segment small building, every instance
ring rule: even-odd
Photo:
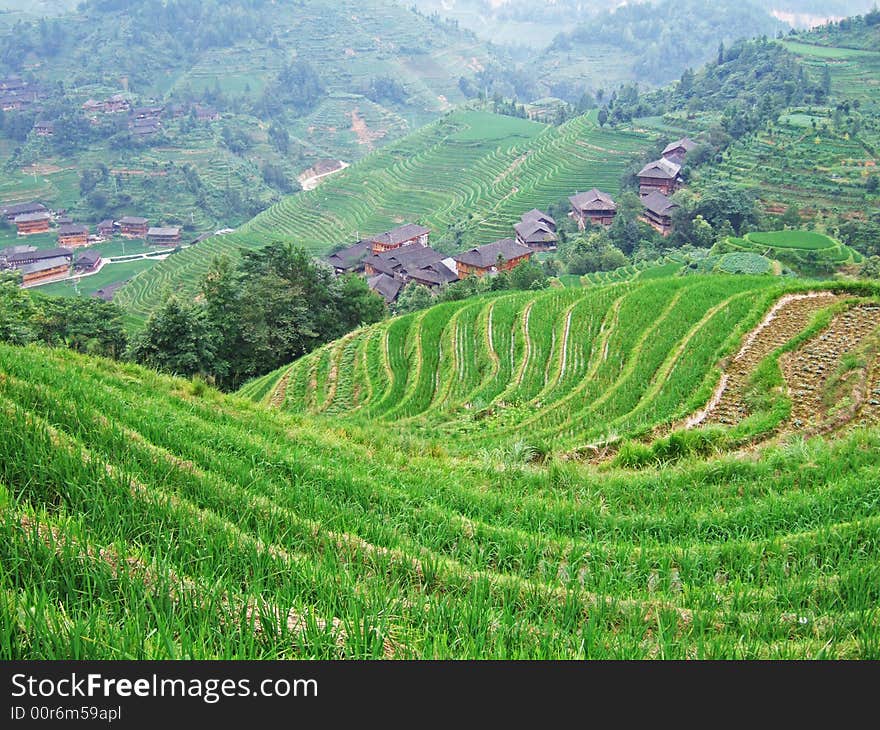
[[[142,238],[146,237],[148,230],[148,219],[134,216],[127,216],[120,219],[119,224],[121,235],[131,238]]]
[[[378,274],[369,278],[367,282],[370,289],[384,298],[385,302],[389,305],[395,301],[405,286],[405,282],[392,276],[385,274]]]
[[[647,223],[664,236],[668,236],[672,230],[672,213],[679,206],[660,192],[655,191],[642,199],[642,204],[644,209],[640,219]]]
[[[523,215],[521,221],[514,226],[517,242],[535,251],[548,251],[556,249],[558,240],[556,233],[556,222],[552,217],[538,210],[533,210]]]
[[[115,232],[115,225],[113,220],[109,219],[105,219],[97,224],[96,229],[99,236],[106,239],[112,237]]]
[[[60,226],[58,230],[58,242],[60,246],[71,248],[88,245],[89,241],[89,228],[81,224],[66,224]]]
[[[454,257],[456,263],[458,276],[462,278],[469,275],[482,276],[512,269],[522,262],[530,259],[533,254],[532,250],[512,239],[504,239],[479,247],[473,248]]]
[[[37,252],[37,247],[28,245],[17,245],[0,249],[0,268],[3,268],[10,264],[6,263],[10,257],[22,254]]]
[[[52,136],[55,131],[55,124],[51,121],[39,121],[35,123],[33,130],[36,135],[44,137]]]
[[[98,251],[91,249],[80,254],[74,261],[74,273],[81,274],[90,273],[99,269],[102,261],[102,257]]]
[[[43,259],[30,264],[27,264],[19,268],[22,275],[22,284],[26,286],[58,278],[69,274],[70,266],[70,257],[60,257]]]
[[[377,254],[409,245],[418,244],[427,247],[430,229],[416,224],[405,224],[391,230],[368,239],[372,246],[372,253]]]
[[[24,249],[11,254],[7,254],[5,258],[5,265],[9,267],[19,269],[24,266],[41,261],[62,257],[67,259],[69,264],[72,257],[72,251],[66,248],[44,249],[38,249],[34,247],[21,246],[23,247],[12,247],[15,249]],[[6,252],[11,249],[5,249]]]
[[[49,231],[50,214],[47,212],[37,212],[35,213],[28,213],[19,215],[15,217],[14,222],[16,226],[18,235],[30,235],[34,234],[45,233]]]
[[[102,109],[104,113],[116,113],[130,110],[131,105],[129,99],[123,94],[116,94],[102,102]]]
[[[677,141],[671,143],[663,150],[662,157],[679,165],[683,164],[683,162],[687,154],[699,145],[687,136]]]
[[[196,117],[198,121],[204,122],[220,120],[221,116],[219,112],[214,107],[196,104],[194,108]]]
[[[364,272],[364,261],[372,252],[372,242],[368,240],[362,240],[353,245],[335,252],[324,259],[324,261],[333,267],[337,275],[349,273],[360,273]]]
[[[611,226],[617,213],[617,205],[610,195],[594,188],[586,192],[577,194],[569,198],[572,208],[570,215],[578,224],[580,229],[584,229],[588,221],[594,225]]]
[[[14,204],[6,206],[2,209],[2,213],[6,220],[12,222],[18,215],[47,212],[47,208],[42,204],[34,201],[35,202],[22,203]]]
[[[672,194],[681,187],[681,165],[665,158],[661,158],[645,166],[638,174],[640,190],[640,195],[645,196],[656,191],[668,196]]]
[[[178,227],[151,227],[147,230],[146,237],[148,243],[156,245],[179,245],[181,241],[181,229]]]

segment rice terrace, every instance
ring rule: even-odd
[[[59,660],[880,660],[880,12],[869,0],[838,0],[821,12],[808,0],[780,0],[772,13],[752,2],[509,0],[327,2],[323,0],[53,0],[32,8],[19,0],[0,2],[0,366],[0,662]]]

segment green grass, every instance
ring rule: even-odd
[[[147,271],[158,262],[151,259],[137,259],[132,261],[115,264],[105,264],[98,273],[73,280],[47,284],[36,287],[32,290],[46,294],[58,296],[89,296],[94,292],[110,284],[125,281],[142,272]]]
[[[555,288],[539,295],[510,294],[452,303],[359,331],[351,337],[364,341],[367,368],[337,367],[331,379],[331,345],[274,374],[275,381],[286,380],[285,408],[297,413],[329,413],[363,427],[378,420],[400,440],[417,436],[446,451],[468,454],[511,449],[521,440],[556,453],[576,451],[594,442],[640,433],[672,422],[698,408],[706,390],[718,379],[716,364],[733,344],[731,338],[761,313],[784,286],[776,277],[666,277],[606,286]],[[388,344],[371,351],[366,341],[378,336]],[[383,362],[383,350],[392,355],[387,367]],[[266,382],[261,380],[259,394],[264,397]],[[355,390],[363,395],[356,401],[349,396]],[[368,371],[378,379],[367,384]]]
[[[774,248],[783,248],[816,251],[838,247],[838,243],[828,236],[823,234],[810,231],[799,231],[787,230],[783,231],[755,232],[747,234],[746,239],[754,243]]]
[[[634,425],[635,413],[657,422],[693,396],[703,396],[718,356],[736,346],[783,288],[764,277],[692,277],[593,288],[494,296],[435,308],[357,332],[288,368],[287,401],[294,411],[299,400],[326,415],[292,414],[143,369],[57,350],[0,346],[0,637],[0,659],[320,658],[699,659],[880,658],[880,547],[878,527],[880,431],[861,428],[834,439],[790,437],[751,455],[717,454],[709,431],[656,440],[647,464],[645,448],[630,443],[615,464],[597,467],[547,456],[539,425],[521,427],[523,441],[448,455],[460,434],[443,426],[475,415],[477,392],[488,405],[495,390],[512,403],[519,391],[548,405],[523,410],[524,419],[554,415],[549,404],[568,401],[556,431],[565,431],[566,416]],[[249,396],[265,401],[283,373],[247,385]],[[374,417],[360,422],[343,407],[348,399],[374,407]],[[480,427],[486,442],[504,427],[482,409]],[[471,413],[455,409],[470,399]]]

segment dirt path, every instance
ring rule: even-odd
[[[865,343],[866,339],[880,328],[880,306],[872,303],[854,307],[836,316],[828,327],[793,353],[788,353],[780,359],[792,403],[791,426],[796,429],[811,432],[832,430],[852,420],[867,398],[868,372],[871,361],[860,367],[855,363],[848,369],[842,368],[844,355],[855,352]],[[836,380],[836,387],[833,393],[827,389]]]
[[[719,385],[706,407],[689,418],[683,426],[691,428],[707,421],[734,426],[749,414],[744,401],[749,379],[760,361],[791,339],[806,327],[815,313],[837,301],[837,297],[829,292],[784,296],[777,302],[764,319],[747,337],[742,347],[725,368]]]

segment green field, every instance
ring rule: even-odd
[[[110,284],[125,281],[139,273],[147,270],[156,264],[156,260],[146,259],[136,259],[132,261],[112,264],[105,264],[98,273],[71,280],[43,285],[33,288],[33,291],[56,296],[88,296],[92,293]]]
[[[405,221],[420,222],[432,229],[431,244],[452,247],[453,227],[462,228],[462,247],[486,243],[511,235],[512,227],[524,211],[556,203],[575,193],[595,186],[616,195],[623,173],[633,156],[653,139],[646,134],[598,128],[594,114],[577,118],[557,128],[520,119],[472,111],[454,112],[400,141],[391,144],[326,181],[316,190],[289,197],[239,228],[235,234],[210,239],[165,261],[121,290],[118,301],[135,316],[144,317],[160,302],[160,292],[175,289],[191,293],[215,255],[233,253],[238,247],[254,248],[276,240],[290,240],[320,255],[339,243],[354,243],[358,236],[381,232]]]
[[[403,438],[419,435],[448,450],[471,454],[482,449],[511,449],[522,440],[543,451],[568,452],[623,436],[644,433],[696,410],[714,385],[714,366],[744,331],[765,311],[782,286],[777,278],[745,277],[669,277],[612,286],[554,289],[542,295],[513,294],[447,304],[380,324],[312,353],[276,375],[278,385],[265,396],[292,412],[350,418],[360,424],[381,422],[384,430]]]
[[[824,234],[808,231],[801,231],[788,230],[784,231],[756,232],[747,234],[746,238],[753,243],[775,248],[797,249],[814,251],[830,249],[840,245],[836,241]]]
[[[697,276],[609,286],[499,295],[443,305],[356,332],[241,391],[276,408],[138,368],[55,349],[0,347],[0,657],[5,659],[600,658],[731,659],[880,658],[880,546],[877,539],[880,431],[868,422],[825,438],[791,432],[747,451],[724,453],[717,426],[625,446],[614,460],[591,466],[537,442],[552,435],[559,446],[660,424],[708,400],[722,354],[733,352],[785,288],[772,278]],[[811,362],[799,348],[832,342],[836,319],[862,302],[864,322],[877,326],[876,300],[865,287],[822,303],[807,330],[779,330],[797,362]],[[766,379],[758,381],[770,413],[787,398]],[[657,458],[635,469],[623,467],[645,451]],[[875,367],[868,386],[880,389]]]
[[[818,81],[827,70],[830,78],[830,101],[825,105],[808,105],[790,109],[772,124],[734,143],[719,165],[710,165],[696,174],[693,182],[697,188],[707,188],[724,180],[758,190],[763,203],[774,212],[781,213],[789,206],[794,206],[806,216],[817,218],[858,212],[864,214],[876,209],[880,198],[865,189],[868,176],[877,174],[880,127],[877,122],[880,109],[880,50],[864,50],[816,45],[800,41],[784,40],[783,46],[796,56],[808,76]],[[835,111],[838,104],[846,104],[845,113]]]

